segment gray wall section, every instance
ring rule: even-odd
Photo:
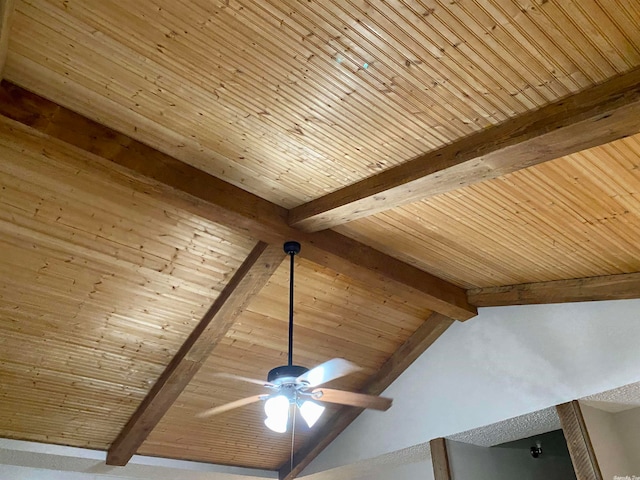
[[[581,408],[599,466],[604,480],[611,480],[615,477],[627,477],[640,476],[640,407],[617,413],[612,413],[583,404]]]
[[[540,442],[542,446],[544,455],[557,456],[569,456],[569,453],[563,431],[560,429],[557,430],[510,442],[497,445],[495,447],[520,449],[529,451],[531,447],[536,445],[537,442]]]
[[[620,436],[623,446],[625,455],[629,463],[630,470],[633,475],[640,477],[640,408],[635,408],[614,414],[614,423]]]
[[[614,414],[585,405],[581,405],[581,408],[585,422],[598,463],[604,480],[612,480],[614,476],[626,476],[633,474],[631,466],[626,456],[623,443],[614,421]]]
[[[576,480],[572,464],[568,455],[560,455],[544,454],[538,459],[532,458],[529,452],[529,448],[497,447],[486,448],[452,441],[448,441],[449,457],[453,480]]]
[[[434,476],[431,461],[425,461],[427,462],[422,462],[403,465],[391,469],[382,468],[378,471],[353,480],[434,480]]]

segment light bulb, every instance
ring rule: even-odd
[[[315,424],[326,408],[312,401],[305,401],[299,408],[302,416],[309,427],[310,428]]]
[[[264,408],[267,418],[265,421],[265,425],[272,430],[279,433],[284,433],[287,428],[290,407],[290,403],[288,398],[282,395],[269,398],[265,403]]]
[[[264,423],[268,428],[277,433],[285,433],[287,429],[287,421],[281,422],[278,421],[272,417],[267,417],[264,421]]]

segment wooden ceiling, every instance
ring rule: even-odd
[[[466,288],[487,287],[637,272],[640,268],[640,134],[484,182],[355,221],[337,228],[341,233],[395,255],[405,261]]]
[[[44,143],[25,132],[3,130],[3,139],[11,137],[12,143],[2,141],[0,230],[1,254],[2,364],[2,436],[106,449],[228,280],[254,245],[253,241],[226,228],[187,213],[154,196],[135,191],[129,183],[106,177],[101,171],[79,164],[87,157],[62,144]]]
[[[272,433],[263,428],[264,412],[261,405],[203,421],[194,417],[196,413],[210,407],[214,398],[220,403],[264,392],[259,386],[231,385],[212,376],[214,372],[223,371],[260,379],[265,378],[270,366],[286,364],[287,334],[288,262],[284,262],[269,282],[230,329],[224,340],[217,345],[207,362],[140,449],[143,454],[233,463],[246,466],[277,469],[291,450],[291,437]],[[401,299],[350,281],[332,271],[301,260],[296,271],[296,314],[295,353],[296,363],[313,366],[335,356],[337,350],[346,358],[362,366],[365,370],[334,382],[335,388],[359,390],[365,383],[418,327],[429,314],[418,296],[411,299]],[[310,430],[306,428],[295,433],[299,448],[310,439]]]
[[[281,250],[282,240],[297,239],[303,243],[296,284],[296,363],[311,366],[336,356],[361,364],[363,371],[335,382],[335,387],[379,394],[453,322],[474,317],[477,305],[640,297],[640,1],[564,0],[365,1],[214,0],[122,2],[99,0],[4,0],[0,2],[0,72],[0,247],[0,436],[109,450],[109,462],[124,463],[135,453],[279,470],[281,478],[292,478],[360,413],[357,409],[332,407],[317,427],[298,432],[294,466],[289,465],[290,439],[264,429],[260,404],[203,421],[193,418],[197,411],[260,392],[259,387],[220,380],[217,371],[263,379],[270,368],[286,362],[288,268]]]
[[[391,2],[343,1],[184,1],[157,0],[125,4],[105,0],[73,1],[16,1],[5,78],[288,209],[417,156],[626,71],[640,64],[637,27],[640,17],[636,2],[568,1],[395,1]]]

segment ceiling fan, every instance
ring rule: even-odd
[[[293,299],[294,277],[294,256],[300,252],[300,243],[293,241],[289,241],[284,244],[284,250],[290,257],[290,286],[288,364],[274,368],[269,371],[266,382],[260,380],[224,373],[215,374],[220,377],[257,384],[271,390],[270,393],[252,396],[203,411],[197,417],[205,418],[260,401],[264,401],[264,407],[266,418],[264,422],[267,427],[276,432],[283,433],[287,430],[291,410],[299,409],[301,415],[309,427],[313,426],[326,408],[319,403],[325,402],[386,411],[391,405],[393,400],[388,398],[321,387],[326,383],[360,370],[360,366],[341,358],[331,359],[311,369],[293,364]]]

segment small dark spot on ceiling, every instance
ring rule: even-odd
[[[385,166],[385,164],[381,162],[372,162],[367,165],[367,168],[371,170],[376,171],[382,170]]]

